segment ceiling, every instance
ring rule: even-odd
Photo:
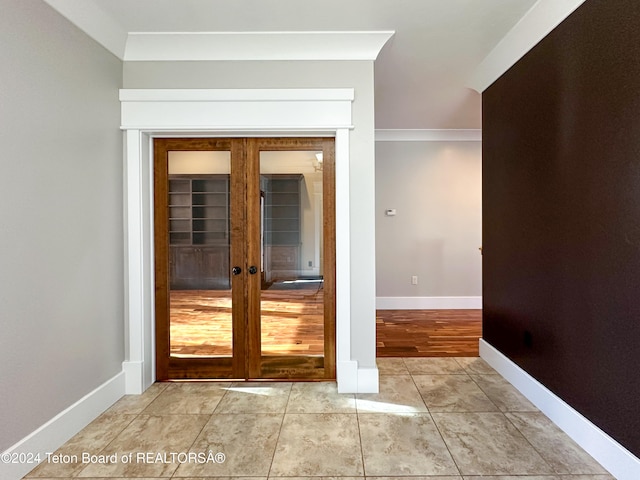
[[[284,32],[396,31],[380,52],[375,62],[376,129],[481,129],[481,95],[468,87],[472,73],[501,40],[535,4],[537,0],[82,0],[85,9],[89,3],[123,32]],[[60,4],[71,0],[55,0]]]

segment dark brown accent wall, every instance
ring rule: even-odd
[[[640,0],[587,0],[584,4],[483,93],[483,223],[484,339],[491,344],[634,454],[640,457]]]

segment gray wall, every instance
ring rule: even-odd
[[[124,62],[124,88],[354,88],[356,92],[353,108],[353,123],[355,127],[350,133],[350,162],[351,266],[354,279],[350,287],[351,293],[352,357],[363,367],[375,367],[375,233],[374,124],[373,61],[222,61],[218,62]]]
[[[481,245],[481,142],[376,142],[376,273],[378,297],[409,297],[482,296],[481,257],[478,249]],[[385,216],[385,209],[396,208],[397,216]],[[411,285],[412,275],[418,275],[418,285]]]
[[[0,18],[0,146],[0,232],[0,452],[14,444],[120,371],[123,358],[122,136],[120,132],[118,91],[122,76],[122,63],[40,1],[3,0]]]

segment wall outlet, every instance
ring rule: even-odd
[[[411,277],[411,281],[412,285],[417,285],[418,283],[418,276],[415,275]]]
[[[313,263],[310,259],[308,262],[308,267],[312,267],[313,265]]]

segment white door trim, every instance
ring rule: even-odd
[[[169,90],[120,90],[122,108],[121,127],[125,132],[124,166],[125,176],[125,278],[126,359],[124,365],[126,394],[140,394],[155,381],[155,367],[153,235],[153,177],[152,138],[159,136],[294,136],[311,135],[336,136],[336,205],[340,206],[336,211],[336,364],[339,391],[356,393],[359,384],[357,362],[351,360],[350,275],[349,165],[350,161],[349,137],[352,121],[353,89],[325,89]]]

